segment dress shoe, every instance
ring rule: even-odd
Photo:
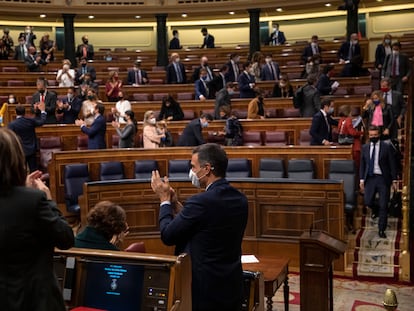
[[[379,237],[381,238],[385,238],[383,239],[387,238],[385,232],[382,230],[379,231]]]

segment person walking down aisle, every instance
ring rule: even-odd
[[[206,27],[204,27],[201,30],[202,35],[203,33],[203,37],[204,37],[202,46],[199,48],[215,48],[215,42],[214,44],[215,39],[212,35],[208,33],[208,31]]]
[[[67,249],[73,246],[74,242],[73,230],[68,224],[52,199],[50,191],[40,179],[42,172],[36,171],[27,176],[26,172],[25,157],[18,138],[13,132],[7,129],[0,129],[0,232],[1,267],[0,272],[0,298],[2,310],[15,311],[29,310],[34,311],[43,311],[47,310],[62,311],[66,310],[62,294],[53,269],[53,258],[54,248]]]
[[[177,195],[169,184],[167,177],[161,178],[158,171],[152,172],[151,187],[160,200],[159,222],[162,242],[167,245],[176,245],[176,254],[186,252],[191,255],[192,269],[192,311],[215,311],[219,310],[234,311],[241,311],[243,278],[241,263],[241,243],[247,222],[248,210],[248,204],[246,196],[229,184],[225,177],[228,161],[227,153],[218,145],[209,143],[195,148],[192,155],[189,176],[193,185],[198,188],[204,188],[205,192],[199,193],[187,199],[183,207],[177,199]]]

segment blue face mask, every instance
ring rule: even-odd
[[[208,122],[202,122],[201,124],[202,128],[207,128],[209,124]]]
[[[334,113],[334,109],[333,107],[329,108],[328,113],[328,114],[332,115]]]
[[[207,78],[207,76],[202,76],[201,78],[202,80],[206,80]]]
[[[380,100],[373,100],[374,105],[376,106],[380,104]]]

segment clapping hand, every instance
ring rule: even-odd
[[[163,179],[161,178],[158,170],[156,170],[152,172],[151,182],[151,186],[155,194],[159,196],[161,202],[166,201],[170,201],[171,203],[171,187],[170,187],[168,178],[166,175]]]

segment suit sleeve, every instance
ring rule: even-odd
[[[196,140],[199,145],[204,144],[204,139],[202,135],[202,133],[201,124],[197,123],[199,124],[194,124],[194,126],[192,126],[192,130],[195,138],[196,138]]]
[[[88,135],[88,137],[93,137],[100,131],[102,126],[102,122],[105,122],[104,118],[102,116],[98,118],[92,123],[90,128],[89,128],[86,126],[82,126],[81,129],[82,132]]]
[[[318,144],[322,145],[322,141],[325,139],[319,134],[320,125],[322,121],[322,119],[319,114],[318,114],[313,117],[313,118],[310,131],[310,135],[318,142]]]

